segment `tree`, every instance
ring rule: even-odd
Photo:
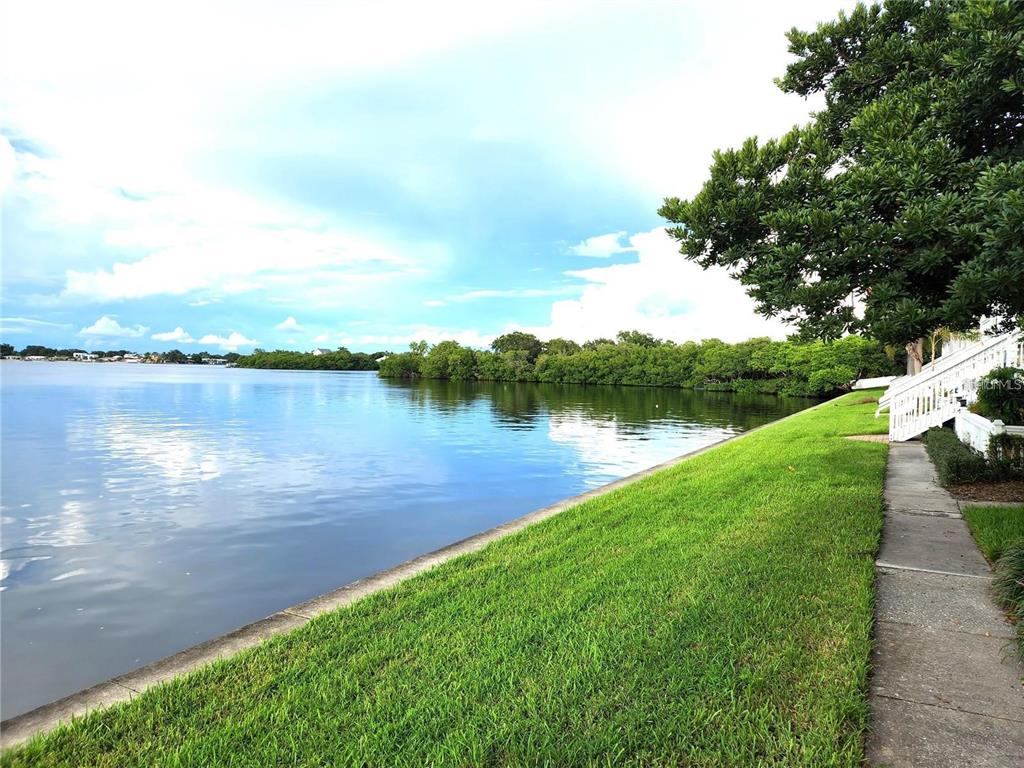
[[[222,356],[225,360],[236,363],[239,367],[270,369],[353,371],[369,371],[378,369],[378,359],[386,353],[374,355],[359,352],[353,353],[343,346],[334,351],[318,354],[290,350],[277,350],[270,352],[260,349],[249,355],[241,356],[234,352]],[[403,353],[410,356],[416,353]]]
[[[170,363],[182,364],[188,362],[188,358],[184,353],[177,349],[173,349],[163,354],[163,358],[165,362]]]
[[[561,338],[553,338],[546,342],[543,347],[544,353],[555,355],[570,355],[578,353],[581,349],[580,345],[574,341]]]
[[[381,378],[424,378],[457,380],[510,381],[676,387],[702,387],[725,391],[783,393],[795,395],[823,394],[848,387],[854,378],[895,373],[894,365],[878,342],[851,335],[832,342],[773,341],[760,337],[732,345],[716,339],[683,343],[661,342],[649,347],[631,343],[584,344],[575,354],[543,353],[531,364],[526,350],[476,351],[452,341],[442,342],[429,349],[426,355],[412,351],[386,357],[378,366]],[[253,367],[308,367],[311,360],[319,368],[330,355],[313,356],[301,353],[280,351],[273,353],[243,357],[238,364]]]
[[[458,342],[449,340],[440,342],[432,347],[423,360],[420,370],[421,375],[427,378],[432,378],[456,380],[472,380],[475,376],[475,355],[472,349],[460,346]]]
[[[8,356],[13,355],[15,351],[13,345],[6,343],[0,343],[0,356]]]
[[[58,350],[44,346],[38,345],[27,345],[19,354],[24,357],[31,356],[36,356],[51,357],[57,355]]]
[[[699,380],[720,381],[733,379],[742,377],[749,369],[750,351],[741,345],[732,345],[717,339],[707,339],[700,345],[699,361],[695,368],[694,373]]]
[[[810,123],[764,144],[749,138],[739,150],[716,151],[708,180],[692,200],[666,199],[659,213],[677,226],[669,230],[685,257],[706,267],[725,266],[746,286],[763,314],[797,322],[803,335],[834,339],[847,332],[864,331],[885,343],[902,346],[928,335],[934,328],[967,331],[984,315],[1017,316],[1024,312],[1024,3],[977,0],[891,0],[884,6],[861,6],[812,32],[789,31],[790,51],[798,57],[778,83],[784,91],[804,96],[823,92],[826,106]]]
[[[379,362],[379,375],[383,378],[393,378],[410,379],[418,377],[424,356],[414,351],[401,353],[388,355]]]
[[[617,335],[618,344],[630,344],[643,347],[653,347],[658,346],[662,342],[650,334],[636,330],[620,331]]]
[[[501,335],[494,339],[491,345],[493,351],[501,353],[513,351],[525,351],[530,364],[534,362],[543,350],[543,343],[535,335],[519,331],[515,331]]]

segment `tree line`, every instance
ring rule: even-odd
[[[389,353],[383,351],[372,353],[352,352],[343,346],[335,350],[318,354],[289,350],[268,351],[257,348],[252,354],[239,357],[236,361],[237,367],[271,369],[318,370],[353,371],[373,371],[378,369],[378,359]]]
[[[385,378],[512,381],[696,388],[711,390],[792,395],[825,395],[846,389],[858,378],[900,374],[902,363],[879,343],[853,334],[831,342],[756,338],[732,344],[715,339],[680,344],[637,331],[623,331],[615,340],[600,338],[582,344],[559,338],[544,342],[530,333],[515,332],[496,337],[489,350],[476,350],[449,340],[431,346],[424,342],[413,344],[407,352],[389,355],[380,362],[379,375]]]
[[[204,351],[192,353],[185,353],[177,349],[173,349],[166,352],[154,352],[136,353],[131,350],[122,349],[100,350],[87,350],[80,348],[53,348],[43,345],[29,344],[18,351],[10,343],[1,343],[0,348],[0,355],[7,357],[40,357],[58,360],[73,358],[74,354],[90,352],[101,359],[122,357],[133,354],[137,354],[149,362],[155,362],[185,364],[203,364],[205,359],[221,359],[229,363],[234,362],[241,357],[238,353],[232,352],[221,354]]]

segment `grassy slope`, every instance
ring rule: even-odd
[[[522,765],[860,765],[868,712],[865,695],[872,616],[873,557],[880,535],[885,444],[843,440],[839,435],[886,431],[859,393],[805,413],[578,507],[338,612],[319,618],[299,630],[49,735],[3,757],[3,765]]]
[[[1017,507],[999,507],[969,506],[964,509],[964,516],[977,543],[988,561],[993,563],[1000,558],[1006,545],[1016,539],[1024,539],[1024,505]]]

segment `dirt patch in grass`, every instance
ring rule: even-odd
[[[868,442],[889,443],[889,438],[887,434],[865,434],[863,435],[856,435],[846,436],[846,439],[858,441]]]
[[[959,499],[977,501],[1024,502],[1024,481],[1016,480],[998,482],[982,482],[950,486],[948,490],[953,496]]]

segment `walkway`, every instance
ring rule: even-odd
[[[991,573],[960,514],[957,502],[937,484],[934,470],[921,442],[891,443],[885,493],[887,509],[877,569],[876,635],[871,686],[872,730],[867,746],[870,765],[897,768],[1024,766],[1024,666],[1018,661],[1012,630],[990,596]]]

